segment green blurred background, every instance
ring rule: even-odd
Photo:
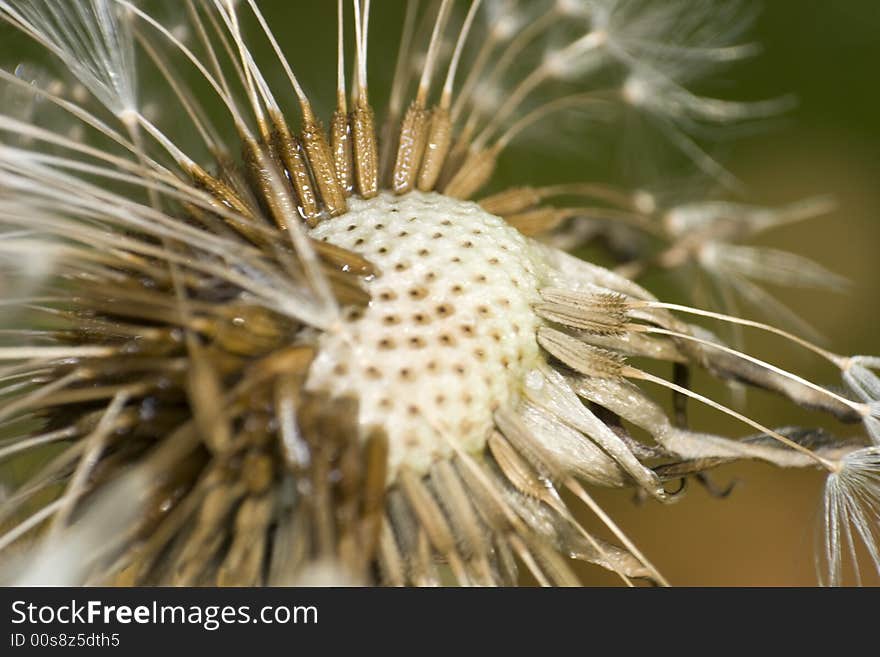
[[[839,206],[831,215],[767,233],[760,242],[804,254],[854,282],[847,295],[801,290],[773,290],[777,297],[827,337],[827,344],[841,353],[880,353],[880,261],[880,74],[880,4],[875,0],[766,0],[750,35],[765,47],[761,55],[722,73],[711,89],[733,99],[759,99],[791,93],[799,99],[798,109],[758,131],[723,144],[724,163],[747,185],[747,201],[775,206],[819,194],[832,194]],[[722,486],[735,478],[739,483],[728,499],[715,499],[693,484],[678,503],[663,507],[653,502],[634,504],[631,493],[598,491],[597,497],[668,578],[677,585],[813,585],[816,581],[813,557],[816,544],[822,476],[819,472],[783,472],[758,465],[727,467],[712,474]],[[327,0],[265,0],[261,3],[306,89],[321,90],[324,104],[332,102],[335,3]],[[617,157],[594,148],[592,129],[574,140],[568,124],[564,143],[557,148],[551,134],[546,148],[535,149],[536,139],[512,150],[501,164],[497,185],[576,180],[593,174],[613,180]],[[404,2],[381,0],[373,3],[370,64],[373,99],[381,99],[391,77]],[[772,425],[818,423],[847,436],[859,429],[840,426],[757,391],[748,395],[750,415]],[[749,351],[822,382],[837,381],[832,369],[763,335],[748,335]],[[695,427],[738,435],[749,432],[715,413],[691,406]],[[22,39],[0,29],[0,59],[6,67],[29,55]],[[618,580],[593,568],[582,569],[586,583],[615,585]],[[726,390],[698,375],[694,385],[703,392],[725,400]],[[655,291],[668,298],[683,299],[681,287],[662,279]],[[582,513],[584,523],[599,530],[594,520]]]

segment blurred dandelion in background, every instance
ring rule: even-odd
[[[715,84],[762,55],[750,34],[757,7],[749,2],[618,0],[413,0],[394,8],[364,0],[301,6],[257,1],[0,0],[4,41],[33,45],[1,53],[18,60],[0,71],[4,102],[0,117],[0,460],[0,576],[9,583],[227,585],[292,584],[480,585],[612,583],[719,583],[652,555],[658,542],[688,561],[691,547],[668,519],[691,482],[717,498],[732,492],[711,470],[763,462],[771,498],[783,499],[796,469],[825,477],[816,558],[819,581],[833,585],[875,581],[880,572],[880,359],[866,354],[875,344],[827,342],[780,288],[801,288],[815,311],[817,298],[860,286],[800,252],[793,237],[783,248],[763,241],[765,234],[798,230],[838,207],[825,188],[810,188],[765,207],[748,198],[755,184],[721,163],[718,138],[735,145],[796,106],[783,80],[765,96],[742,101]],[[761,532],[757,549],[783,541],[790,528]],[[706,533],[706,516],[685,518],[689,537]],[[870,322],[872,309],[858,303],[846,323]],[[653,505],[639,507],[602,491],[617,488]],[[712,501],[712,518],[736,503]]]

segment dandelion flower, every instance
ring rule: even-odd
[[[573,111],[601,118],[626,105],[660,123],[678,146],[711,176],[723,173],[689,135],[696,123],[744,121],[780,110],[781,102],[742,104],[697,96],[687,84],[755,49],[736,43],[747,23],[740,3],[603,0],[408,2],[389,97],[371,93],[371,1],[338,2],[334,61],[296,62],[284,56],[289,31],[271,24],[258,0],[138,3],[125,0],[0,0],[0,17],[44,47],[66,73],[43,84],[16,72],[0,71],[3,88],[25,100],[0,115],[0,267],[19,276],[0,303],[13,311],[0,353],[0,459],[39,454],[32,474],[9,491],[0,508],[0,550],[11,582],[257,585],[326,581],[389,585],[515,584],[524,570],[546,585],[577,584],[571,561],[582,560],[617,573],[624,583],[668,581],[592,497],[593,487],[633,488],[663,503],[675,497],[667,483],[739,459],[826,470],[827,559],[834,584],[855,529],[877,566],[877,463],[874,448],[804,428],[776,428],[637,364],[647,359],[761,387],[877,433],[876,358],[847,359],[767,324],[660,301],[635,280],[647,266],[677,267],[690,258],[723,276],[796,283],[795,269],[823,284],[837,280],[795,256],[733,244],[760,230],[815,213],[816,203],[772,211],[712,200],[664,210],[644,194],[589,181],[486,191],[509,144]],[[774,333],[837,365],[856,400],[727,345],[687,319],[696,316]],[[671,255],[613,273],[554,247],[565,233],[581,239],[618,225],[663,241]],[[653,400],[664,389],[733,417],[752,435],[741,438],[698,433]],[[582,526],[564,496],[588,507],[614,538],[611,542]],[[319,67],[325,89],[308,89],[300,75],[306,66]],[[335,91],[335,110],[322,120],[319,97]],[[162,91],[141,84],[146,77],[162,81]]]

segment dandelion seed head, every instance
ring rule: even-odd
[[[408,3],[390,98],[369,98],[371,69],[388,61],[367,51],[371,2],[340,3],[335,62],[287,61],[285,39],[257,0],[193,3],[167,23],[126,0],[0,0],[0,15],[60,59],[76,81],[59,86],[29,73],[0,71],[0,84],[24,98],[12,115],[0,111],[0,132],[24,138],[0,147],[0,273],[14,270],[15,297],[0,305],[48,316],[50,328],[12,325],[0,346],[0,426],[42,424],[0,444],[0,460],[49,444],[62,446],[61,469],[13,491],[0,507],[0,551],[43,531],[36,578],[71,582],[250,585],[265,583],[513,584],[521,564],[542,584],[578,583],[566,560],[575,558],[614,570],[627,585],[637,578],[668,582],[592,497],[587,487],[631,487],[664,503],[672,498],[663,485],[730,460],[756,459],[782,467],[822,467],[830,472],[826,501],[832,563],[856,535],[876,554],[876,454],[808,427],[773,428],[682,383],[690,366],[724,380],[752,384],[880,434],[875,359],[839,357],[770,325],[660,301],[636,280],[647,270],[696,265],[768,307],[756,282],[836,286],[840,279],[800,257],[740,243],[759,232],[823,212],[828,200],[816,199],[772,209],[699,199],[666,208],[649,192],[589,180],[509,188],[483,197],[508,146],[533,128],[550,151],[561,111],[611,119],[621,105],[637,108],[704,172],[722,179],[724,172],[693,136],[705,126],[759,118],[787,106],[779,100],[747,105],[695,95],[689,84],[703,74],[755,51],[736,42],[744,25],[740,3],[622,0],[492,0],[470,3],[466,16],[453,2]],[[730,346],[680,313],[769,330],[834,362],[861,403]],[[89,521],[89,500],[101,500],[116,473],[137,471],[145,508],[105,523]],[[681,401],[703,404],[760,433],[740,439],[690,430]],[[331,118],[296,78],[314,64],[338,99]],[[624,264],[611,271],[558,249],[594,239]],[[575,519],[564,491],[590,508],[620,544],[600,539]],[[135,93],[141,59],[167,93]],[[49,480],[58,495],[30,513],[26,496]],[[644,359],[673,365],[674,382],[640,368]],[[675,395],[675,418],[651,398],[648,386]],[[41,121],[43,105],[70,122]],[[258,26],[266,53],[249,40]],[[196,143],[176,137],[192,126]],[[113,559],[92,552],[113,545]],[[629,434],[629,422],[651,440]]]

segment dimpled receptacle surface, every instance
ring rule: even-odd
[[[389,438],[389,478],[393,478],[402,463],[424,473],[435,458],[451,455],[453,443],[470,453],[482,449],[493,426],[493,410],[510,399],[540,357],[535,335],[539,321],[533,311],[542,266],[525,238],[501,219],[485,212],[476,204],[438,195],[413,192],[401,197],[385,194],[370,200],[352,199],[348,213],[322,222],[311,231],[311,236],[366,256],[381,272],[365,284],[372,299],[366,308],[348,310],[341,330],[323,334],[307,382],[308,389],[327,391],[335,396],[354,395],[360,402],[359,419],[363,429],[380,425]]]

